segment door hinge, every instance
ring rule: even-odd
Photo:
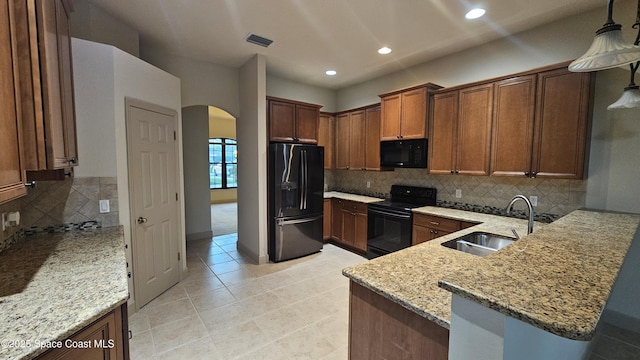
[[[175,194],[176,201],[178,201],[178,193]]]
[[[173,131],[174,139],[174,141],[177,140],[177,136],[176,131]]]
[[[180,252],[178,252],[178,260],[180,260],[181,259]]]

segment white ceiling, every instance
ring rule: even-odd
[[[240,67],[256,53],[265,54],[268,73],[300,82],[334,89],[338,89],[392,72],[568,16],[603,6],[603,23],[607,20],[604,12],[605,0],[89,0],[94,4],[139,31],[141,42],[184,57],[236,68]],[[250,32],[274,40],[270,47],[265,48],[243,41]],[[470,7],[483,6],[488,14],[477,20],[464,20],[464,14]],[[378,55],[377,49],[386,45],[394,50],[389,56]],[[326,69],[334,69],[339,73],[333,77],[324,75]]]

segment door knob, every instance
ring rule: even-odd
[[[147,218],[141,217],[140,216],[137,220],[138,225],[139,224],[142,224],[147,222]]]

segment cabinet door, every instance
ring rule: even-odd
[[[353,246],[359,250],[363,251],[367,251],[367,229],[368,231],[367,224],[368,218],[367,213],[359,212],[355,212],[354,215],[355,226],[354,233],[354,239]]]
[[[17,71],[17,59],[11,55],[16,53],[16,19],[13,10],[13,1],[1,1],[0,6],[0,41],[3,51],[0,51],[0,110],[0,149],[2,153],[0,157],[0,203],[11,200],[26,194],[24,183],[24,172],[22,166],[22,146],[21,129],[19,79]]]
[[[36,6],[38,23],[40,67],[46,137],[47,168],[54,169],[77,165],[76,153],[75,114],[74,108],[70,37],[69,32],[69,9],[62,0],[36,0]]]
[[[331,238],[331,226],[332,222],[331,215],[332,215],[331,210],[332,210],[331,199],[324,199],[323,204],[323,239],[326,240],[330,238]]]
[[[335,118],[328,114],[320,114],[319,119],[318,141],[318,145],[324,147],[324,169],[332,169],[335,167],[334,158],[334,144],[335,130],[334,132]]]
[[[494,93],[494,109],[492,143],[491,175],[502,176],[527,176],[531,170],[531,160],[534,120],[536,75],[528,75],[495,82]]]
[[[365,114],[364,110],[360,110],[349,113],[350,128],[349,168],[351,170],[363,170],[365,167],[365,139],[366,135],[365,130]]]
[[[348,113],[344,113],[337,115],[336,120],[335,129],[336,127],[336,142],[335,146],[336,154],[336,160],[335,169],[349,169],[349,164],[350,136],[350,121]]]
[[[271,100],[269,102],[269,127],[270,141],[279,142],[293,142],[295,137],[295,117],[296,113],[295,104]]]
[[[296,131],[295,138],[297,142],[312,144],[317,144],[318,140],[318,129],[319,109],[315,107],[300,105],[296,105]]]
[[[457,152],[456,173],[470,175],[489,175],[490,149],[493,100],[493,84],[488,84],[468,88],[460,90],[459,101],[458,126],[457,139]]]
[[[591,73],[573,73],[563,68],[540,73],[538,77],[538,83],[534,142],[533,165],[534,176],[539,177],[574,179],[582,179],[584,175],[584,165],[590,101],[591,95]]]
[[[416,245],[421,243],[426,242],[432,239],[430,231],[432,229],[426,228],[428,227],[414,225],[412,228],[412,245]]]
[[[331,238],[340,241],[342,238],[342,200],[333,198],[331,202],[332,209],[331,211],[332,215],[331,234]]]
[[[413,90],[402,93],[401,98],[401,113],[400,134],[402,139],[416,139],[425,138],[427,133],[427,91],[425,87]]]
[[[355,242],[356,234],[356,218],[355,213],[348,209],[343,206],[341,210],[342,224],[342,231],[341,242],[345,244],[350,246],[354,246]]]
[[[381,111],[380,107],[368,108],[365,113],[366,128],[365,145],[365,170],[380,170],[380,131]]]
[[[383,97],[381,100],[381,129],[380,140],[384,141],[387,140],[395,140],[399,139],[400,131],[401,107],[401,94],[396,94]]]
[[[458,91],[435,94],[432,99],[431,108],[431,112],[429,144],[429,172],[432,174],[449,174],[453,172],[455,168],[456,154],[455,149],[457,133],[458,105]]]

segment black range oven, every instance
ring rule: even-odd
[[[435,206],[437,191],[435,188],[428,188],[398,185],[392,185],[391,192],[391,198],[388,200],[368,204],[368,235],[367,258],[370,259],[409,247],[412,241],[412,209],[424,206]]]

